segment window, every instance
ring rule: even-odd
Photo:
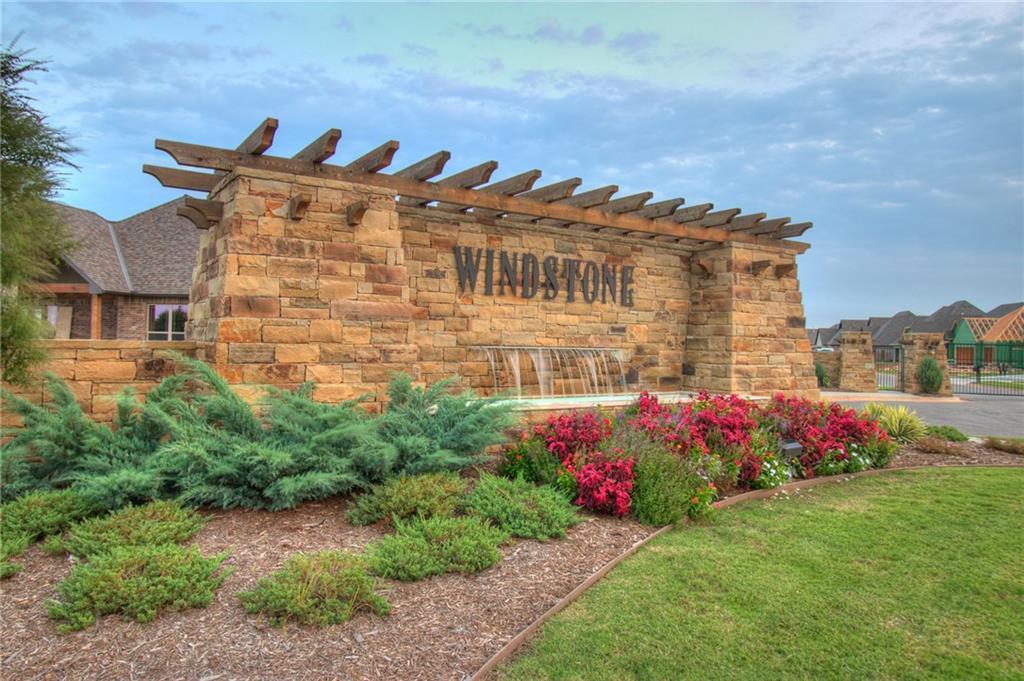
[[[149,305],[148,330],[148,339],[157,341],[180,340],[185,340],[185,324],[187,320],[187,305],[162,304]]]

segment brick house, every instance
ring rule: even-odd
[[[188,309],[188,295],[198,248],[199,235],[193,224],[177,215],[177,208],[183,204],[183,196],[120,221],[109,221],[93,212],[61,204],[56,205],[76,245],[63,260],[55,279],[40,285],[43,301],[41,312],[53,328],[54,337],[60,339],[184,340]]]

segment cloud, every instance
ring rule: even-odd
[[[356,56],[351,60],[355,63],[368,66],[381,67],[381,68],[389,66],[391,63],[391,58],[381,53],[364,53]]]
[[[418,58],[433,58],[438,56],[438,50],[434,49],[421,44],[409,42],[402,43],[403,49],[409,54]]]
[[[635,31],[633,32],[626,32],[618,34],[609,44],[612,49],[624,53],[634,55],[647,52],[660,42],[660,36],[656,33],[644,31]]]

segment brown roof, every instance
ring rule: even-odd
[[[182,197],[117,222],[110,222],[93,212],[58,204],[58,208],[78,246],[64,259],[100,292],[133,293],[143,295],[188,295],[199,242],[198,230],[187,219],[176,216],[177,207],[183,203]]]
[[[1024,306],[1021,306],[998,319],[984,335],[982,340],[989,342],[1024,341]]]

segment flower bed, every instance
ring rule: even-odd
[[[778,395],[766,402],[756,402],[733,395],[711,395],[703,391],[690,403],[670,405],[645,392],[621,415],[613,419],[596,412],[576,412],[556,416],[522,435],[520,442],[505,452],[503,474],[574,490],[577,506],[622,517],[632,511],[641,521],[660,525],[686,515],[696,517],[706,514],[723,490],[741,490],[777,487],[791,479],[852,472],[888,465],[897,447],[873,419],[837,405]],[[799,444],[799,449],[782,447],[787,442]],[[565,477],[573,478],[575,485],[566,484]]]

